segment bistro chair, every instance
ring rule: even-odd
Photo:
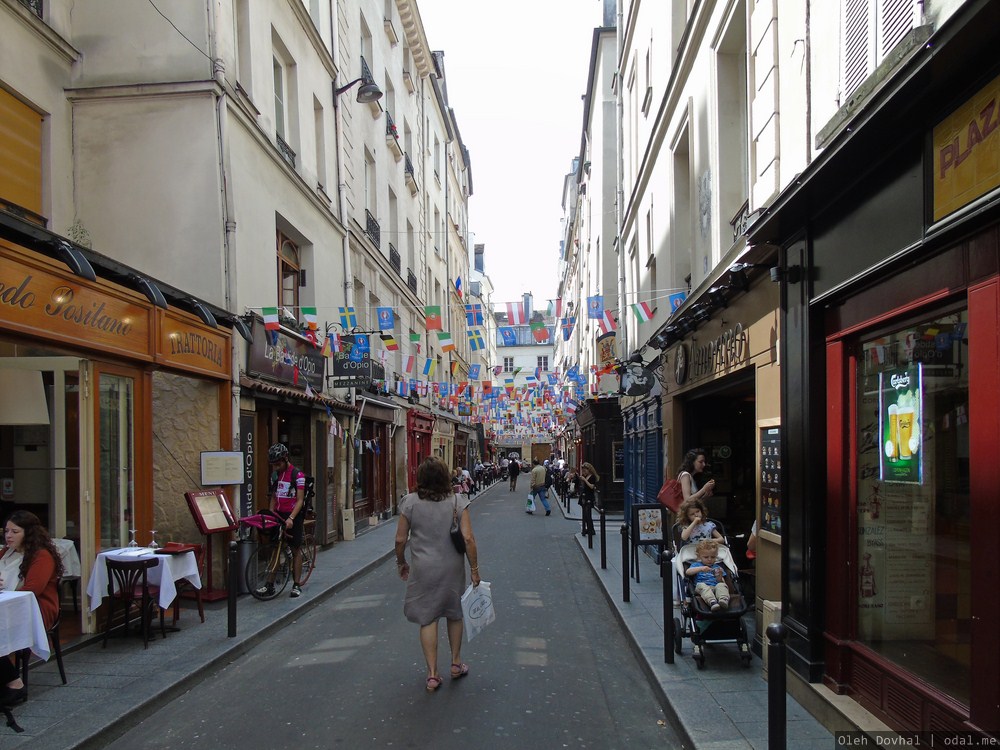
[[[58,616],[52,626],[45,631],[47,635],[51,646],[51,651],[55,656],[62,684],[68,684],[62,657],[59,633],[60,618]],[[31,649],[25,649],[18,652],[15,657],[17,666],[20,668],[21,678],[26,690],[29,683],[29,665],[31,658]]]
[[[108,596],[110,604],[105,627],[103,647],[106,647],[113,621],[117,602],[122,602],[125,606],[124,633],[128,633],[131,607],[135,605],[139,610],[144,648],[148,648],[153,607],[157,604],[159,587],[148,583],[148,571],[160,563],[155,559],[144,559],[123,561],[106,557],[108,580]],[[165,639],[164,614],[161,607],[159,614],[161,635]]]
[[[184,578],[176,582],[177,596],[174,601],[172,623],[176,624],[180,615],[180,597],[182,591],[192,591],[197,604],[201,622],[205,623],[202,595],[202,589],[196,587]],[[206,578],[205,563],[206,549],[204,544],[184,544],[169,542],[163,546],[165,550],[175,549],[180,550],[189,550],[194,552],[200,578],[204,582]]]

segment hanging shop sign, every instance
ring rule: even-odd
[[[644,395],[650,392],[656,382],[653,372],[641,365],[632,363],[625,366],[621,376],[621,385],[622,393],[628,396],[639,396]]]
[[[319,393],[323,390],[324,358],[321,351],[307,340],[291,336],[279,331],[274,342],[268,335],[262,324],[256,322],[253,327],[253,343],[249,348],[247,369],[249,374],[259,376],[275,382],[302,388],[306,384]]]
[[[198,371],[208,374],[229,378],[232,360],[230,339],[229,334],[203,326],[193,325],[182,320],[170,311],[162,311],[158,311],[158,330],[157,361],[167,365],[179,367],[188,371]]]

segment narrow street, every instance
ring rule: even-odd
[[[476,640],[463,646],[463,660],[472,666],[468,678],[446,682],[435,694],[424,692],[425,671],[416,628],[402,614],[403,585],[391,559],[303,616],[270,640],[196,686],[108,746],[112,748],[214,747],[229,748],[283,747],[558,748],[677,747],[681,746],[572,536],[580,528],[555,510],[552,516],[524,514],[524,492],[509,493],[503,482],[474,499],[472,510],[483,578],[493,583],[498,621]],[[449,659],[442,626],[438,670],[447,675]]]

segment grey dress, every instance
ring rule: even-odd
[[[400,505],[400,512],[409,522],[410,571],[404,603],[404,614],[408,620],[422,626],[430,624],[442,617],[452,620],[462,620],[461,598],[465,588],[465,557],[456,551],[449,534],[456,502],[454,495],[439,501],[423,500],[414,492],[404,498]],[[469,504],[469,500],[461,495],[456,497],[459,519]]]

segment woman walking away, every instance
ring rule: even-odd
[[[581,535],[594,537],[595,533],[592,514],[597,502],[597,490],[600,478],[592,464],[584,462],[581,467],[581,471],[578,478],[578,484],[582,509],[582,530]]]
[[[450,677],[454,680],[468,675],[469,666],[461,661],[463,618],[461,598],[465,588],[464,556],[457,552],[449,532],[456,513],[466,549],[473,586],[479,586],[478,553],[468,510],[469,499],[453,493],[449,468],[440,458],[430,457],[420,464],[417,473],[417,491],[404,497],[400,505],[400,516],[395,539],[395,552],[399,576],[407,585],[403,612],[408,620],[419,625],[420,644],[427,664],[426,690],[433,693],[443,683],[437,668],[438,620],[443,617],[447,620],[447,632],[451,655]],[[405,551],[409,541],[410,560],[405,559]]]
[[[52,627],[59,614],[58,582],[63,572],[61,558],[39,518],[31,512],[19,510],[13,513],[6,522],[4,532],[4,547],[0,557],[0,591],[30,591],[34,593],[41,612],[45,629]],[[14,664],[8,657],[0,656],[0,705],[10,705],[27,699],[26,688]]]

